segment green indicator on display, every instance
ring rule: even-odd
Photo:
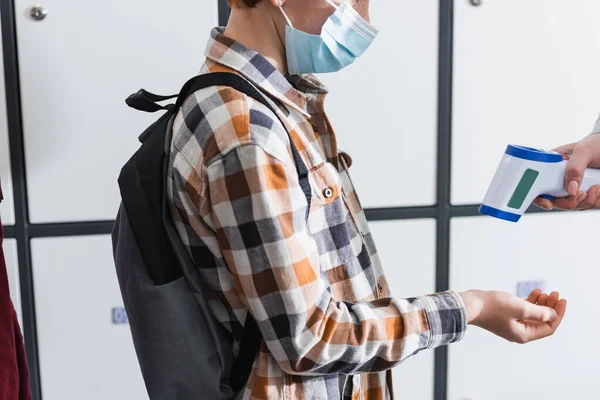
[[[539,172],[535,170],[531,169],[527,169],[524,173],[518,185],[510,199],[508,203],[508,207],[515,209],[520,209],[522,206],[539,174]]]

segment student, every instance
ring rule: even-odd
[[[586,168],[600,168],[600,134],[600,118],[599,118],[591,134],[580,141],[559,147],[554,150],[562,154],[569,160],[565,178],[565,186],[569,194],[568,198],[558,198],[553,201],[541,198],[537,199],[535,203],[542,208],[549,210],[553,208],[567,210],[588,210],[600,208],[600,185],[596,185],[590,188],[587,193],[579,190],[584,173]]]
[[[461,341],[470,323],[510,341],[524,343],[553,335],[565,314],[566,301],[555,292],[548,295],[535,290],[526,301],[507,293],[472,290],[464,293],[448,292],[412,298],[395,298],[390,291],[368,224],[348,172],[353,161],[337,149],[336,133],[323,108],[327,91],[314,74],[338,71],[351,63],[365,51],[378,32],[369,22],[369,0],[359,0],[349,3],[327,0],[237,0],[226,29],[214,28],[209,39],[202,73],[222,71],[237,73],[248,80],[272,100],[284,125],[267,107],[232,89],[223,87],[199,90],[185,104],[174,122],[168,188],[171,210],[179,233],[193,259],[201,261],[209,251],[215,258],[215,265],[198,265],[198,271],[213,293],[211,310],[239,343],[243,325],[248,312],[254,317],[264,339],[242,397],[246,399],[392,399],[391,369],[417,352]],[[312,200],[309,207],[299,181],[287,130],[309,171]],[[350,111],[347,118],[370,118]],[[398,251],[412,243],[398,243]],[[383,173],[372,165],[373,174]]]

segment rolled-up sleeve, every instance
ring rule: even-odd
[[[220,249],[244,304],[256,320],[268,348],[283,370],[289,374],[308,375],[321,375],[335,373],[367,373],[387,370],[420,351],[455,342],[462,338],[467,328],[465,305],[458,294],[451,292],[407,299],[397,298],[383,298],[368,302],[345,302],[334,299],[328,282],[321,273],[317,243],[308,233],[306,221],[306,201],[291,157],[285,158],[269,153],[259,145],[249,144],[239,146],[206,167],[207,194],[211,209],[211,216]]]

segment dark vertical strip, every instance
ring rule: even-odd
[[[0,15],[2,27],[3,54],[4,60],[8,128],[12,175],[14,190],[14,200],[16,222],[14,228],[14,235],[18,243],[18,256],[20,276],[24,338],[30,374],[30,383],[33,400],[41,400],[41,391],[39,367],[37,333],[29,235],[28,229],[29,219],[28,213],[24,147],[21,106],[20,86],[14,0],[1,0],[0,5]]]
[[[438,107],[438,155],[437,178],[437,199],[438,213],[436,243],[437,250],[436,271],[436,292],[449,290],[450,225],[451,162],[452,96],[453,53],[453,16],[454,4],[453,0],[440,0],[439,29],[439,44]],[[448,362],[448,348],[445,346],[435,349],[435,373],[434,400],[447,400]]]
[[[227,2],[227,0],[218,0],[218,16],[219,20],[218,22],[219,26],[226,26],[227,22],[228,22],[231,10]]]

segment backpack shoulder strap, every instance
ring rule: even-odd
[[[285,124],[273,106],[260,91],[244,78],[236,74],[224,72],[200,75],[188,81],[177,98],[175,108],[179,109],[190,95],[199,90],[214,86],[223,86],[230,87],[254,99],[267,107],[278,119],[288,135],[300,184],[307,202],[307,217],[309,212],[312,195],[308,174],[308,170],[298,151],[296,146]],[[231,372],[231,386],[237,392],[243,388],[251,372],[252,367],[261,342],[261,336],[258,326],[249,312],[245,322],[239,353]]]
[[[217,86],[227,86],[247,95],[267,107],[278,119],[288,135],[299,179],[299,183],[307,200],[307,217],[309,212],[311,202],[312,194],[308,177],[308,170],[298,151],[296,146],[284,122],[273,106],[261,92],[247,80],[239,75],[227,72],[219,72],[198,75],[188,81],[183,87],[178,95],[173,95],[165,96],[157,95],[142,89],[128,97],[126,101],[128,106],[138,110],[153,113],[162,110],[175,114],[183,105],[186,99],[196,91],[210,87]],[[176,103],[169,105],[163,106],[157,103],[168,100],[177,98]],[[144,142],[148,136],[147,132],[151,132],[152,128],[140,136],[140,141]]]
[[[176,107],[178,110],[187,98],[196,91],[211,86],[227,86],[247,95],[267,107],[278,119],[288,135],[299,179],[299,183],[307,200],[307,217],[310,207],[312,194],[308,177],[308,170],[298,151],[296,146],[284,122],[273,106],[261,92],[246,79],[234,73],[220,72],[200,75],[187,82],[183,88],[177,100]]]

